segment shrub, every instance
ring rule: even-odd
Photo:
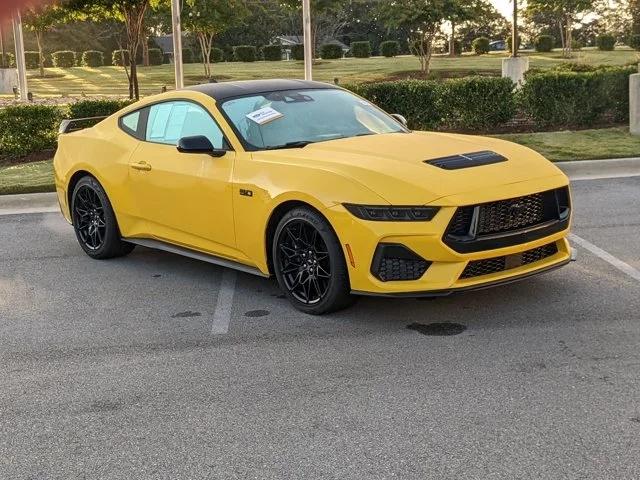
[[[130,66],[130,59],[128,50],[119,50],[121,49],[112,51],[112,65],[117,66]],[[122,62],[124,58],[124,63]]]
[[[400,48],[399,42],[391,40],[392,41],[385,41],[380,44],[380,52],[384,57],[391,58],[396,56],[399,54]]]
[[[301,61],[304,60],[304,45],[302,44],[296,44],[291,46],[291,57],[295,60]]]
[[[95,67],[100,67],[104,65],[104,54],[100,51],[91,50],[83,52],[81,61],[83,66],[97,68]]]
[[[596,44],[599,50],[604,51],[614,51],[616,41],[614,36],[609,34],[604,34],[600,35],[596,38]]]
[[[433,129],[438,125],[441,115],[436,102],[436,97],[438,89],[438,83],[430,80],[404,80],[406,81],[386,82],[354,85],[347,87],[355,93],[369,100],[388,112],[401,114],[406,117],[410,128],[423,129]]]
[[[35,51],[25,51],[25,65],[27,69],[34,69],[39,68],[39,52]]]
[[[196,63],[196,60],[195,55],[192,49],[188,48],[183,48],[182,51],[182,59],[183,63],[187,64]]]
[[[320,50],[320,55],[322,59],[339,59],[343,57],[343,51],[341,46],[337,44],[333,43],[328,43],[330,44],[325,44],[321,45]]]
[[[234,62],[235,60],[233,51],[233,47],[227,45],[223,47],[224,56],[224,60],[228,62]]]
[[[371,55],[371,46],[370,42],[366,41],[351,42],[351,52],[355,58],[369,58]]]
[[[541,125],[562,127],[569,126],[589,126],[596,122],[605,120],[607,115],[611,115],[615,121],[626,121],[628,117],[629,102],[628,91],[629,76],[638,70],[633,67],[618,67],[614,68],[602,68],[589,72],[555,71],[538,73],[528,76],[525,84],[519,93],[519,102],[523,111]]]
[[[76,57],[75,52],[69,51],[58,51],[51,54],[53,66],[59,68],[68,68],[72,67],[76,65]]]
[[[640,51],[640,35],[638,34],[634,34],[630,35],[627,42],[630,47],[636,50]]]
[[[10,106],[0,109],[0,157],[18,157],[45,150],[54,149],[56,145],[57,132],[59,124],[63,117],[61,107],[49,105],[19,105],[17,106]]]
[[[551,52],[555,43],[555,39],[549,35],[541,35],[536,38],[534,46],[537,52]]]
[[[215,63],[219,63],[223,61],[224,61],[224,52],[222,49],[213,47],[211,51],[211,60]]]
[[[160,65],[164,62],[162,50],[158,48],[150,48],[148,51],[149,64],[152,65]]]
[[[577,51],[581,50],[583,45],[582,44],[579,40],[572,40],[571,45],[572,50]]]
[[[509,78],[483,77],[477,76],[446,81],[439,84],[437,104],[445,126],[451,128],[469,130],[486,130],[509,121],[515,115],[516,107],[513,91],[515,87]]]
[[[68,114],[69,118],[84,118],[104,116],[108,116],[131,104],[133,102],[129,100],[83,100],[69,105],[68,110]]]
[[[462,51],[462,42],[458,40],[454,40],[454,55],[461,55]],[[446,47],[448,53],[449,51],[449,43],[447,41]]]
[[[263,47],[263,52],[264,60],[269,61],[282,61],[282,46],[278,44],[274,45],[268,45]]]
[[[257,54],[257,50],[255,46],[247,45],[241,45],[239,46],[234,46],[233,49],[234,53],[234,57],[236,61],[243,62],[255,62]]]
[[[472,43],[472,50],[476,55],[480,55],[489,53],[490,49],[490,40],[486,37],[479,37],[474,39]]]
[[[162,57],[163,64],[170,64],[172,61],[173,57],[173,53],[171,52],[164,52],[162,56]]]
[[[14,54],[7,52],[6,55],[6,61],[5,59],[8,68],[15,68],[16,64],[15,63],[15,58]],[[0,51],[0,69],[4,63],[3,60],[3,55]]]

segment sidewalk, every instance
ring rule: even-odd
[[[618,178],[640,176],[640,158],[633,158],[629,159],[593,160],[562,162],[554,163],[566,173],[572,181],[579,181],[612,178]],[[59,212],[57,198],[55,193],[38,193],[34,194],[0,195],[0,215]]]

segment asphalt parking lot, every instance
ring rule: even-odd
[[[578,261],[555,272],[501,288],[427,301],[362,298],[354,308],[328,317],[308,317],[292,309],[272,282],[170,254],[139,248],[129,257],[105,262],[93,262],[80,251],[72,230],[58,213],[0,215],[0,479],[426,479],[634,479],[640,473],[640,279],[632,275],[640,269],[640,177],[576,181],[573,186]],[[445,322],[463,325],[456,336],[426,336],[408,325]],[[611,255],[605,258],[582,246],[591,244]]]

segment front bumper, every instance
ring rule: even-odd
[[[391,296],[442,296],[458,291],[485,288],[519,280],[566,265],[571,259],[571,249],[566,238],[569,232],[569,222],[565,223],[562,230],[553,231],[545,236],[533,239],[526,237],[524,242],[500,248],[464,253],[455,251],[443,242],[443,235],[457,208],[461,206],[496,200],[496,192],[479,191],[445,198],[433,203],[442,208],[430,222],[378,222],[358,220],[339,204],[326,211],[343,245],[348,265],[352,292],[357,294]],[[425,273],[416,280],[382,281],[371,272],[371,265],[379,243],[402,245],[430,263]],[[517,255],[552,244],[556,246],[556,252],[540,260],[496,272],[468,278],[462,276],[469,262]],[[566,185],[566,177],[558,176],[545,179],[507,185],[500,193],[499,198],[513,198]]]

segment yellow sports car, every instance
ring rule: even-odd
[[[63,214],[73,226],[82,249],[96,260],[129,254],[136,244],[177,253],[267,277],[273,275],[294,306],[309,314],[322,314],[349,306],[354,295],[435,296],[506,283],[566,265],[571,256],[567,239],[572,209],[567,176],[533,150],[493,138],[409,131],[401,115],[389,115],[366,100],[334,85],[297,80],[269,80],[205,84],[146,98],[88,128],[72,131],[75,121],[64,121],[54,162],[57,193]]]

